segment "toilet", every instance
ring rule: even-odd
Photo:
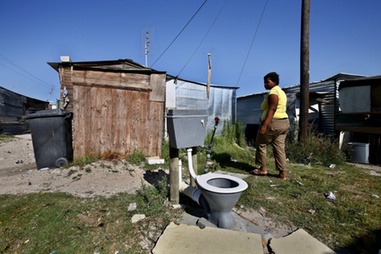
[[[192,149],[188,149],[188,162],[190,175],[195,181],[203,196],[208,204],[209,208],[207,212],[209,221],[214,224],[219,228],[232,229],[236,224],[235,220],[232,214],[232,209],[238,201],[242,192],[248,188],[248,184],[240,178],[229,175],[213,173],[209,173],[201,175],[196,175],[192,166]]]

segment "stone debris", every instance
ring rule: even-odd
[[[135,203],[130,203],[128,207],[128,211],[133,211],[137,209],[137,204]]]
[[[77,216],[85,226],[101,227],[105,224],[99,219],[95,219],[83,214],[78,214]]]
[[[136,223],[144,219],[145,219],[146,215],[145,217],[145,214],[137,214],[133,215],[131,219],[131,223]]]

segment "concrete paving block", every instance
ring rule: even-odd
[[[158,157],[147,157],[146,159],[148,164],[151,165],[160,164],[164,164],[165,162],[165,160]]]
[[[310,235],[303,229],[298,229],[298,230],[289,235],[282,238],[275,238],[271,239],[270,244],[272,251],[276,254],[292,254],[299,253],[304,254],[302,253],[315,254],[335,254],[335,252],[315,238]]]
[[[182,224],[176,225],[175,223],[171,222],[167,227],[158,241],[152,252],[154,254],[192,254],[196,253],[203,254],[223,254],[240,253],[263,254],[262,239],[261,235],[257,234],[234,231],[210,227],[206,227],[202,229],[200,227]]]

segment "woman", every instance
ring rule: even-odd
[[[262,103],[261,108],[263,111],[261,118],[261,124],[258,131],[256,141],[256,155],[255,162],[259,167],[249,172],[254,175],[267,175],[266,161],[267,145],[272,144],[276,168],[279,172],[278,177],[284,180],[286,179],[286,164],[285,143],[286,137],[290,127],[287,112],[287,97],[283,90],[279,86],[279,75],[275,72],[271,72],[264,76],[264,86],[266,90],[270,90],[268,94]]]

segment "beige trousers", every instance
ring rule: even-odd
[[[273,152],[275,160],[275,166],[278,171],[286,171],[286,163],[285,142],[287,134],[289,130],[290,126],[288,118],[286,119],[273,119],[269,125],[265,134],[257,133],[256,142],[256,152],[255,163],[260,167],[266,167],[267,153],[267,145],[271,144],[273,148]]]

